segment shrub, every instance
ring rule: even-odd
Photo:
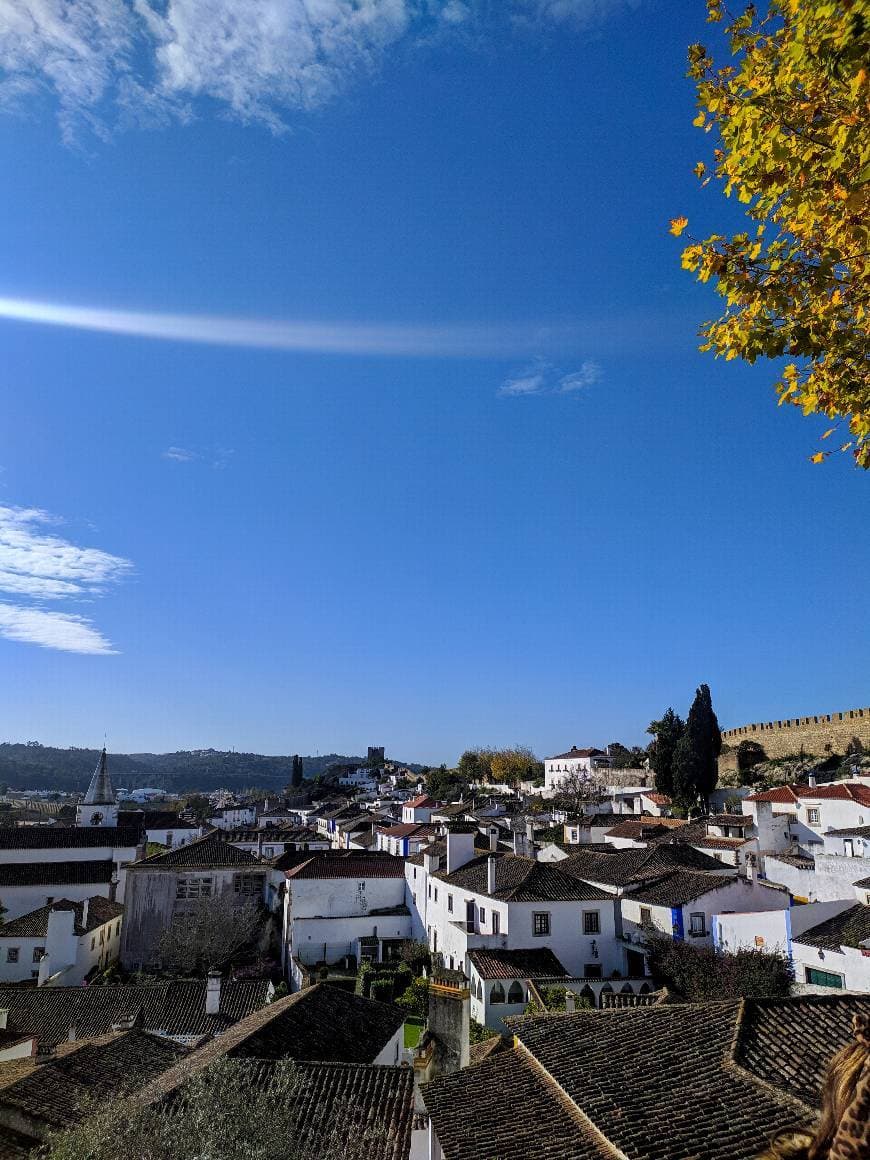
[[[428,1013],[428,997],[429,983],[426,977],[418,977],[413,980],[402,995],[396,1001],[396,1005],[410,1015],[425,1019]]]
[[[716,1000],[738,998],[772,998],[788,996],[794,977],[791,962],[783,953],[751,949],[741,950],[735,953],[723,952],[707,947],[695,947],[660,934],[649,934],[648,939],[648,955],[652,974],[660,982],[690,1001]]]
[[[389,1003],[393,1003],[394,990],[392,978],[376,978],[372,980],[369,990],[369,998],[380,1002]]]

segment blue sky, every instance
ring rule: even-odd
[[[0,467],[0,736],[54,743],[156,750],[210,746],[273,752],[358,751],[374,743],[405,759],[452,762],[466,745],[528,743],[543,755],[576,744],[642,741],[645,724],[670,704],[684,712],[699,681],[709,682],[723,726],[867,704],[867,480],[847,460],[809,465],[822,425],[774,402],[772,367],[717,362],[697,352],[696,325],[716,309],[714,294],[683,273],[667,219],[684,212],[698,236],[740,220],[713,185],[700,192],[690,170],[710,144],[692,125],[695,98],[685,75],[685,45],[710,33],[696,0],[509,0],[499,3],[318,0],[300,24],[301,0],[74,1],[54,7],[16,0],[0,14]]]

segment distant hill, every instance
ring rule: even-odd
[[[114,786],[128,788],[154,787],[176,792],[187,790],[209,791],[224,788],[236,791],[252,787],[280,790],[289,782],[293,755],[277,756],[210,750],[197,750],[163,754],[146,753],[109,755],[110,770]],[[75,792],[85,790],[99,757],[99,750],[49,747],[35,742],[19,743],[0,743],[0,782],[16,789],[42,789]],[[349,755],[327,754],[303,758],[305,777],[311,779],[335,763],[361,764],[365,758]]]

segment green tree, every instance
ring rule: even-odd
[[[50,1136],[43,1160],[116,1160],[120,1154],[139,1160],[312,1160],[366,1160],[382,1139],[386,1128],[372,1124],[364,1107],[325,1105],[312,1116],[310,1099],[298,1099],[302,1076],[290,1060],[263,1065],[258,1061],[224,1059],[194,1074],[169,1101],[147,1104],[129,1098],[83,1107],[80,1127]],[[120,1092],[125,1090],[124,1080],[119,1078]],[[127,1091],[136,1082],[132,1076]]]
[[[709,51],[698,43],[689,48],[689,75],[696,81],[699,111],[694,124],[708,132],[715,131],[712,170],[701,160],[694,171],[704,186],[714,177],[745,206],[751,227],[732,236],[714,234],[703,240],[692,239],[683,252],[682,264],[703,282],[715,278],[717,291],[725,300],[725,314],[702,325],[703,350],[753,363],[760,357],[790,359],[775,385],[780,400],[834,421],[823,440],[842,427],[838,450],[852,453],[859,467],[870,468],[870,155],[870,119],[868,75],[870,60],[870,11],[866,0],[769,0],[726,19],[732,62],[717,68]],[[710,21],[723,22],[726,9],[721,0],[707,0]],[[679,237],[689,223],[683,215],[671,221],[671,232]],[[811,459],[820,463],[830,453],[820,449]]]
[[[709,947],[696,947],[686,942],[676,941],[664,934],[650,932],[646,937],[650,970],[657,981],[688,1001],[708,1001],[739,998],[775,998],[788,996],[794,977],[790,959],[782,953],[751,949],[742,950],[732,953],[717,951]]]
[[[184,914],[176,915],[163,932],[159,944],[159,955],[163,968],[177,974],[201,976],[213,966],[220,966],[244,949],[251,947],[258,935],[269,934],[262,908],[253,900],[236,901],[234,896],[217,895],[192,902]]]
[[[302,759],[299,755],[295,755],[292,762],[291,787],[298,788],[301,784],[303,780],[303,763]]]
[[[685,731],[685,723],[679,715],[674,712],[673,708],[669,707],[661,719],[650,723],[646,731],[654,737],[654,744],[652,759],[656,790],[673,798],[675,790],[673,766],[675,750]]]
[[[429,982],[427,977],[418,977],[411,982],[403,993],[396,999],[395,1004],[409,1015],[425,1019],[428,1014],[428,1002]]]
[[[674,795],[679,803],[688,809],[700,799],[706,807],[708,796],[716,786],[718,779],[717,759],[721,750],[721,731],[713,708],[709,687],[703,683],[698,688],[687,718],[684,732],[674,749],[673,762]]]
[[[188,797],[185,803],[185,810],[191,814],[196,821],[204,821],[209,819],[213,815],[214,810],[208,798],[202,795],[195,794]]]

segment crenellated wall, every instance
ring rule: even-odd
[[[722,743],[734,749],[743,741],[752,741],[762,745],[768,758],[779,758],[803,752],[808,755],[822,756],[831,752],[843,754],[853,739],[858,739],[866,749],[870,749],[870,707],[841,712],[790,719],[755,723],[722,731]]]

